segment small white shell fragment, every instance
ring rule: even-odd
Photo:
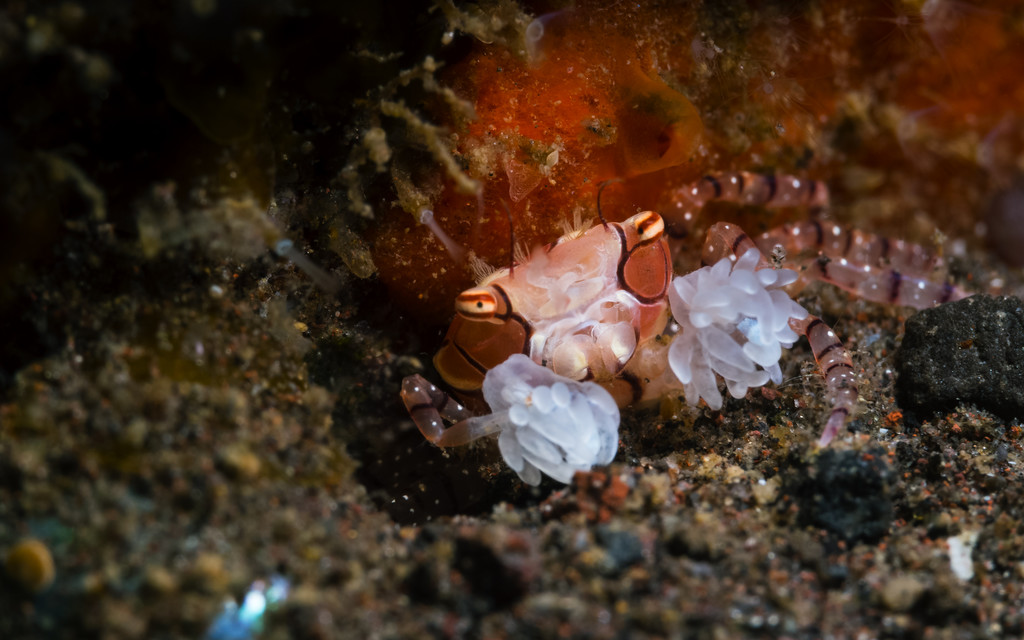
[[[978,531],[966,531],[956,536],[951,537],[946,540],[949,549],[950,567],[953,573],[963,581],[970,581],[974,575],[974,570],[972,556],[973,549],[978,537]]]

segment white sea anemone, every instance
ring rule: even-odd
[[[618,443],[619,410],[613,398],[604,388],[593,382],[579,382],[558,375],[522,354],[516,354],[487,373],[483,385],[483,394],[500,426],[499,448],[504,459],[523,481],[532,485],[539,484],[541,472],[563,483],[569,483],[576,471],[585,471],[596,465],[608,464],[614,459]]]
[[[669,365],[683,386],[687,402],[695,406],[702,396],[710,408],[717,410],[723,405],[716,374],[725,380],[729,393],[736,398],[743,398],[749,388],[763,386],[769,379],[777,384],[781,382],[781,371],[778,364],[782,347],[790,348],[799,337],[788,325],[790,318],[803,319],[808,312],[780,288],[796,280],[797,274],[789,269],[756,269],[760,253],[753,248],[734,262],[727,258],[674,280],[668,292],[672,313],[681,330],[669,347]]]

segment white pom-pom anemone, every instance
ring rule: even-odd
[[[797,273],[788,269],[756,269],[761,255],[753,248],[733,263],[729,258],[674,279],[668,291],[672,313],[681,330],[669,347],[669,365],[683,386],[687,402],[695,406],[702,397],[710,408],[717,410],[723,405],[716,374],[725,380],[730,396],[743,398],[749,388],[763,386],[769,379],[777,384],[781,382],[781,371],[778,364],[782,347],[790,348],[799,337],[789,325],[789,318],[804,319],[809,313],[780,288],[796,280]]]
[[[524,354],[515,354],[488,372],[483,383],[483,396],[493,412],[487,419],[496,423],[500,432],[498,443],[503,458],[525,483],[538,485],[541,472],[563,483],[569,483],[576,471],[588,471],[592,466],[609,464],[616,454],[618,442],[619,409],[611,395],[596,383],[574,381],[534,362]]]

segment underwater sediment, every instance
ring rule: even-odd
[[[977,327],[1012,324],[1024,285],[1012,239],[1018,233],[1024,151],[1024,4],[939,1],[628,3],[383,3],[358,7],[281,2],[174,2],[146,8],[114,3],[13,3],[0,10],[0,79],[7,88],[0,116],[0,237],[7,241],[0,264],[0,551],[0,634],[7,638],[419,637],[962,637],[1021,635],[1024,622],[1024,525],[1020,494],[1021,414],[946,391],[961,383],[928,370],[933,395],[901,405],[898,365],[949,347],[966,358],[1005,358],[992,387],[1014,389],[1015,342],[979,342],[963,317],[927,325],[944,336],[897,357],[911,310],[865,302],[816,283],[797,300],[836,328],[853,354],[861,400],[849,430],[823,451],[813,446],[828,407],[806,341],[783,357],[784,382],[726,400],[720,412],[667,397],[658,407],[624,411],[615,462],[563,484],[523,485],[489,443],[447,452],[426,444],[397,398],[402,378],[418,372],[439,383],[429,361],[442,342],[455,294],[475,281],[471,261],[456,261],[421,219],[425,208],[453,241],[493,267],[509,264],[511,227],[520,246],[552,241],[577,219],[594,219],[600,183],[603,213],[619,221],[643,209],[668,211],[667,190],[719,170],[803,176],[829,185],[829,221],[933,247],[948,266],[935,276],[974,292],[1010,296],[978,307]],[[715,203],[688,226],[676,272],[697,267],[704,230],[724,219],[757,233],[810,213]]]

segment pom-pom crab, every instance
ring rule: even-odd
[[[658,214],[648,210],[622,221],[571,231],[552,244],[535,249],[529,259],[492,274],[456,298],[456,316],[434,361],[444,380],[463,398],[483,397],[492,412],[478,416],[418,375],[404,379],[401,396],[425,438],[442,447],[461,445],[498,432],[501,455],[526,483],[537,484],[541,472],[567,483],[575,471],[610,462],[617,448],[618,408],[682,390],[692,406],[702,398],[714,410],[723,405],[717,382],[721,376],[733,397],[742,398],[749,388],[781,380],[778,358],[801,334],[807,337],[825,382],[832,408],[818,443],[824,447],[835,437],[857,404],[856,382],[850,355],[832,329],[792,300],[785,287],[800,286],[798,280],[821,279],[873,301],[924,307],[965,296],[958,288],[918,278],[937,261],[922,248],[814,220],[769,231],[754,241],[735,225],[721,222],[710,227],[703,249],[701,270],[673,279],[666,221]],[[818,181],[737,172],[711,174],[673,194],[672,220],[685,227],[706,202],[716,199],[770,207],[827,205],[828,189]],[[795,255],[816,252],[798,271],[774,266],[763,253]]]

